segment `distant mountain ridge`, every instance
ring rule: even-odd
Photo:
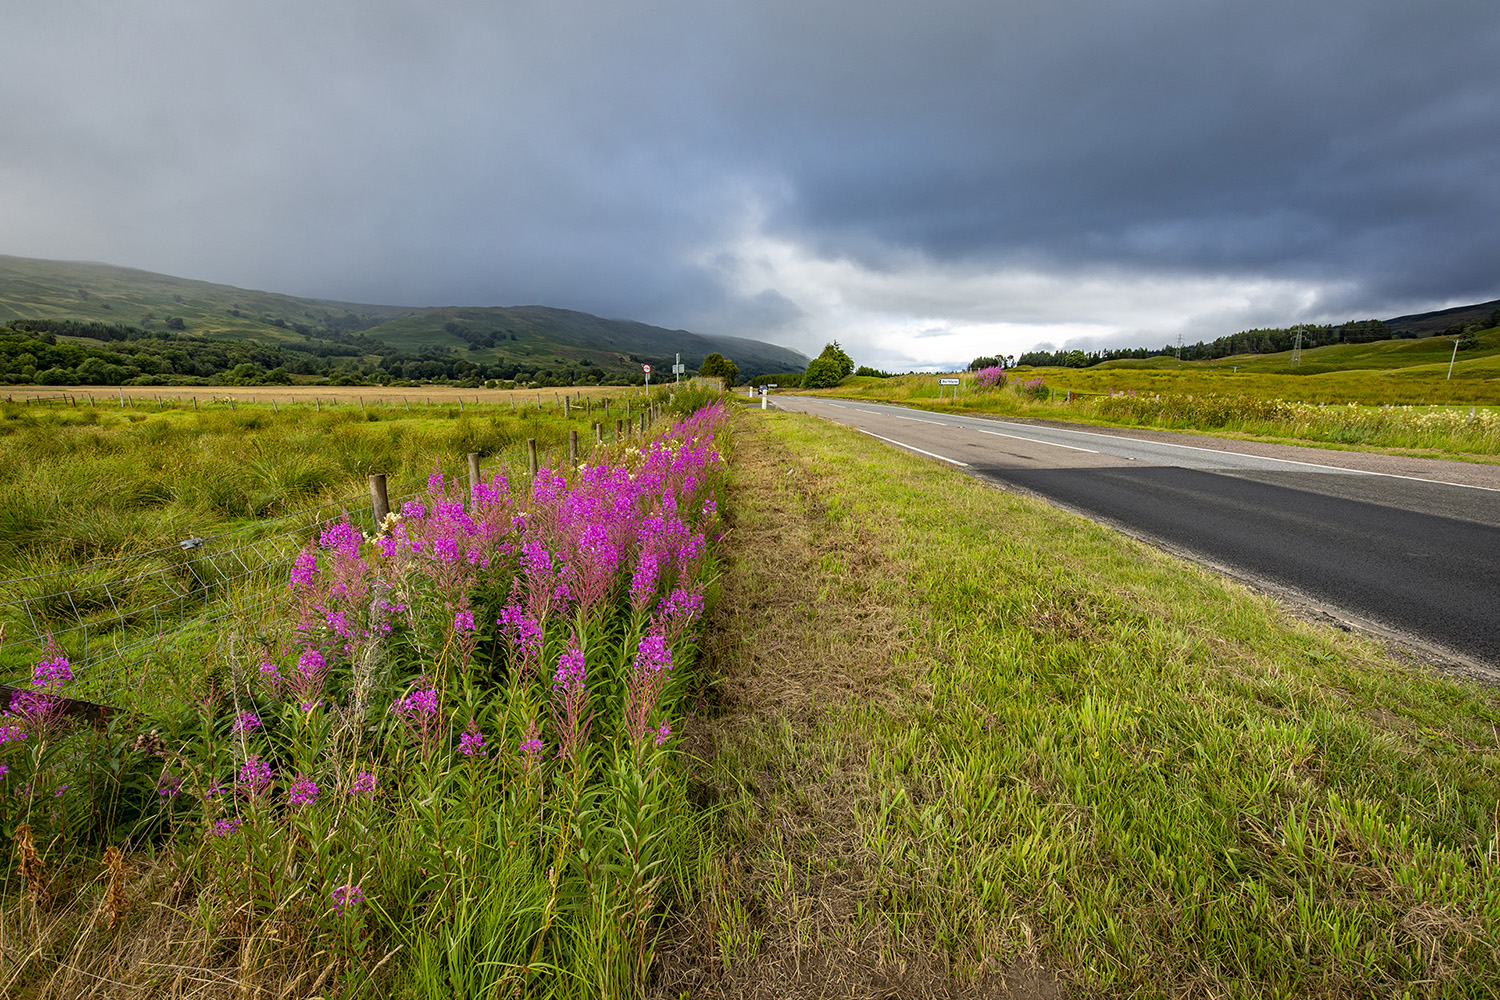
[[[539,374],[559,382],[569,377],[639,380],[642,364],[651,364],[657,378],[667,377],[678,353],[691,373],[712,352],[734,360],[744,380],[759,375],[803,370],[810,359],[796,351],[747,338],[710,336],[545,306],[493,307],[403,307],[306,298],[240,288],[101,263],[55,261],[0,255],[0,325],[15,320],[76,320],[278,346],[324,342],[354,347],[341,353],[360,369],[402,373],[408,365],[424,371],[444,361],[486,377],[513,378]]]

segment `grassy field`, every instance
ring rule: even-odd
[[[760,997],[850,995],[1079,996],[1492,997],[1500,994],[1500,695],[1393,660],[1377,643],[1294,620],[1272,602],[1092,524],[807,417],[754,413],[730,497],[734,516],[716,654],[724,676],[719,714],[691,744],[716,813],[717,845],[693,909],[678,925],[670,986],[711,980],[715,995]]]
[[[318,397],[291,389],[224,389],[211,396],[155,391],[135,387],[89,405],[87,392],[49,397],[54,403],[0,402],[0,575],[9,582],[0,603],[0,681],[22,669],[28,640],[45,631],[67,634],[76,658],[87,659],[124,646],[134,647],[142,659],[166,638],[197,634],[193,622],[221,620],[241,581],[258,593],[270,568],[280,575],[317,520],[352,512],[370,531],[367,475],[385,473],[394,500],[421,490],[434,469],[465,476],[465,455],[478,452],[485,471],[526,469],[525,441],[535,439],[542,464],[566,463],[569,432],[577,432],[584,461],[596,442],[593,424],[607,425],[604,441],[613,442],[615,420],[630,421],[637,436],[646,396],[635,390],[576,392],[587,401],[562,413],[560,394],[433,390],[416,398],[364,396],[351,389],[324,390]],[[153,690],[154,670],[120,679],[127,690]],[[190,539],[209,539],[195,549],[178,547]]]
[[[930,409],[1198,432],[1331,447],[1384,449],[1493,462],[1500,453],[1500,329],[1479,334],[1479,348],[1461,353],[1451,381],[1445,379],[1451,340],[1402,340],[1360,345],[1342,345],[1305,351],[1303,365],[1289,370],[1285,355],[1247,356],[1208,362],[1177,362],[1169,358],[1110,362],[1089,368],[1018,368],[1007,371],[1004,388],[983,389],[965,372],[957,393],[938,384],[939,375],[908,375],[885,378],[851,377],[835,388],[809,393],[899,403]]]
[[[376,529],[339,520],[311,532],[299,555],[266,584],[275,597],[261,614],[235,613],[199,636],[199,647],[163,649],[151,698],[94,726],[65,724],[57,715],[89,673],[62,648],[36,649],[28,690],[0,718],[0,842],[7,860],[0,904],[0,996],[34,998],[97,996],[614,997],[638,993],[651,963],[655,919],[673,901],[698,849],[675,744],[695,682],[698,621],[713,598],[718,486],[729,441],[725,412],[702,396],[672,401],[651,436],[604,446],[577,468],[432,482]],[[283,450],[304,445],[273,426],[265,436]]]
[[[486,568],[434,545],[384,550],[324,535],[318,566],[267,606],[243,609],[162,655],[148,713],[38,743],[0,740],[0,758],[28,791],[0,802],[8,869],[0,901],[0,994],[33,999],[93,996],[568,997],[1081,996],[1500,997],[1500,694],[1396,659],[1380,644],[1294,619],[1272,601],[1097,526],[808,417],[754,411],[672,436],[656,461],[629,447],[605,449],[589,474],[485,499],[464,520],[438,514],[435,497],[401,529],[413,539],[511,545]],[[587,597],[582,575],[564,597],[526,540],[584,559],[580,530],[629,539],[609,579],[608,613],[544,610],[539,652],[496,618]],[[676,579],[703,597],[704,633],[667,631],[674,612],[637,608],[649,553],[674,553]],[[287,458],[342,430],[299,406],[263,428]],[[379,581],[394,581],[412,608],[384,644],[348,622],[380,628]],[[669,510],[684,516],[716,556],[658,547]],[[575,645],[585,660],[593,714],[568,702],[570,680],[554,670]],[[667,637],[681,670],[655,689],[639,641]],[[632,715],[652,690],[668,734],[659,745]],[[267,416],[263,406],[203,413],[163,411],[155,420]],[[415,414],[440,449],[460,415]],[[548,750],[533,772],[523,745],[534,722]],[[415,698],[431,683],[441,705],[435,730]],[[252,758],[275,769],[268,791],[246,776]],[[660,478],[673,500],[629,500]],[[306,647],[321,650],[333,667],[309,672]],[[678,462],[710,430],[716,448]],[[379,775],[378,792],[363,799],[363,771]],[[267,682],[263,658],[293,687]],[[456,607],[481,625],[471,640]]]

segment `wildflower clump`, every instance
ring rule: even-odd
[[[472,485],[436,474],[368,539],[347,519],[321,526],[288,568],[282,621],[266,625],[225,689],[196,705],[197,730],[150,740],[147,798],[165,830],[186,841],[203,920],[229,920],[250,940],[295,935],[350,970],[408,946],[425,995],[543,995],[537,977],[597,981],[606,995],[625,995],[645,983],[662,854],[671,846],[670,808],[685,798],[671,737],[680,732],[717,541],[725,409],[715,405],[674,423],[657,439],[568,471],[544,468],[527,482],[494,475]],[[50,648],[0,719],[0,780],[27,755],[17,751],[60,732],[60,692],[73,678],[66,655]],[[486,927],[515,927],[501,951],[476,952],[434,915],[462,911]],[[597,953],[634,956],[586,970],[574,944],[583,926],[608,929]],[[63,795],[67,776],[32,770],[26,788]],[[39,886],[45,873],[39,852],[26,869]],[[630,900],[630,920],[617,920],[622,899]]]
[[[978,388],[984,390],[991,390],[1003,388],[1006,383],[1006,378],[1004,369],[998,366],[990,366],[981,369],[975,373],[975,383]]]

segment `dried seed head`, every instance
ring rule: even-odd
[[[48,879],[45,866],[36,850],[30,825],[22,823],[16,830],[15,839],[19,859],[18,870],[26,887],[25,892],[37,907],[44,907],[48,899]]]
[[[105,902],[105,906],[110,919],[108,927],[111,931],[120,923],[130,906],[124,883],[127,871],[123,856],[118,848],[112,845],[106,848],[104,855],[104,862],[109,874],[109,879]]]

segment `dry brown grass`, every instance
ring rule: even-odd
[[[881,913],[880,894],[902,888],[879,884],[880,860],[858,833],[857,813],[872,807],[871,742],[839,720],[851,705],[876,703],[896,715],[924,702],[921,659],[913,660],[913,609],[903,601],[904,584],[913,568],[895,561],[870,531],[826,506],[819,471],[775,451],[766,432],[747,420],[739,433],[726,548],[731,554],[715,619],[712,657],[722,675],[717,716],[695,726],[686,752],[709,762],[702,772],[706,800],[722,799],[722,849],[709,861],[700,896],[659,946],[655,996],[762,998],[861,997],[1048,997],[1058,995],[1058,982],[1031,956],[1010,968],[954,968],[920,925],[895,926]]]
[[[175,855],[154,859],[141,856],[128,863],[116,848],[108,848],[103,863],[81,862],[69,875],[69,892],[48,906],[22,905],[0,909],[0,997],[33,1000],[153,1000],[166,997],[208,1000],[283,1000],[320,995],[335,987],[370,981],[386,962],[367,970],[343,970],[323,952],[315,952],[292,925],[271,920],[258,922],[264,930],[245,936],[243,916],[200,893],[186,857]],[[200,912],[219,906],[212,920],[205,923]]]

